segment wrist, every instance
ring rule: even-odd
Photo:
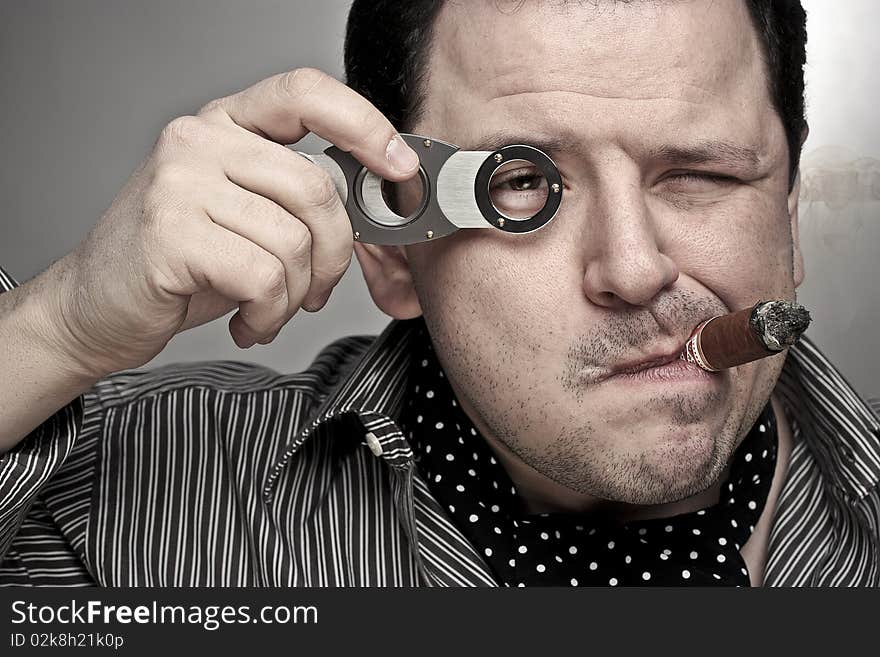
[[[59,376],[81,387],[87,387],[113,371],[101,365],[101,359],[93,357],[82,332],[82,323],[77,317],[75,310],[82,287],[77,281],[74,268],[69,260],[70,255],[52,264],[46,271],[25,285],[32,286],[26,297],[23,322],[39,345],[51,358]]]

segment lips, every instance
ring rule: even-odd
[[[672,349],[653,353],[640,358],[622,362],[599,372],[594,372],[592,378],[594,384],[609,380],[636,382],[669,382],[689,380],[711,380],[714,376],[679,357],[683,348],[683,344]]]

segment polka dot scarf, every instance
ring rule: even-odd
[[[734,455],[718,504],[693,512],[621,525],[592,520],[589,515],[558,513],[526,514],[514,484],[457,402],[423,328],[411,370],[409,394],[400,423],[413,448],[420,473],[441,505],[505,586],[578,586],[713,585],[750,586],[748,571],[739,551],[748,539],[764,507],[775,467],[777,442],[775,419],[769,404]]]

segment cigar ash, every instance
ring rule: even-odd
[[[749,322],[758,337],[769,351],[780,351],[794,344],[809,325],[811,321],[811,316],[808,310],[799,304],[782,300],[775,300],[757,304],[752,311]]]

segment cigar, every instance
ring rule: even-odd
[[[796,342],[812,321],[810,314],[802,305],[784,300],[770,300],[736,312],[711,318],[698,325],[687,342],[680,358],[698,366],[707,371],[714,372],[734,367],[779,353]]]

